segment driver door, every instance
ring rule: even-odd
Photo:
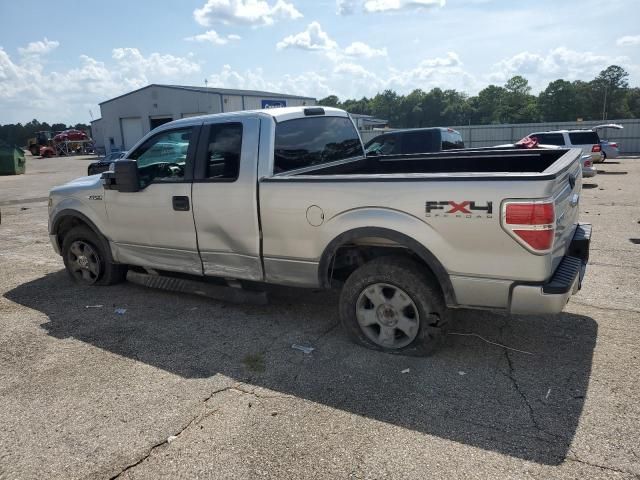
[[[105,202],[114,259],[120,263],[202,275],[202,266],[197,247],[196,234],[192,210],[191,191],[193,176],[193,163],[200,126],[190,126],[164,130],[150,137],[131,152],[126,158],[137,161],[141,187],[138,192],[121,192],[114,190],[105,190]]]

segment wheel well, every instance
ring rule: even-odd
[[[62,248],[65,236],[74,228],[78,226],[85,226],[95,233],[101,239],[101,235],[93,223],[82,215],[78,213],[68,213],[62,212],[54,222],[53,233],[57,236],[58,245]]]
[[[319,266],[319,280],[321,285],[326,288],[339,286],[359,267],[370,260],[383,256],[400,255],[405,256],[423,266],[425,273],[431,277],[440,289],[447,304],[451,306],[456,305],[455,294],[448,274],[442,265],[432,253],[421,244],[412,238],[394,231],[375,227],[365,227],[344,233],[334,239],[327,247],[321,258]]]

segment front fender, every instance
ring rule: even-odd
[[[70,216],[78,218],[88,225],[95,233],[106,237],[105,232],[107,231],[106,224],[106,210],[103,200],[91,200],[96,202],[96,206],[90,204],[75,197],[65,197],[59,201],[54,205],[49,213],[49,235],[56,235],[61,222],[66,217]]]

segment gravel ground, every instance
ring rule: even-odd
[[[409,358],[372,352],[349,343],[338,325],[335,293],[273,288],[268,306],[232,305],[201,298],[146,289],[130,283],[98,289],[73,286],[47,241],[47,189],[86,172],[87,159],[38,159],[28,156],[28,175],[0,178],[0,457],[0,479],[57,478],[420,478],[640,478],[640,352],[640,299],[640,198],[640,157],[627,157],[598,166],[600,174],[586,182],[581,203],[582,220],[594,223],[591,259],[583,289],[559,316],[508,316],[489,312],[456,311],[454,333],[473,333],[531,355],[491,345],[474,336],[449,335],[445,348],[430,358]],[[316,347],[310,355],[290,348],[293,342]],[[117,307],[126,309],[124,316],[113,313]]]

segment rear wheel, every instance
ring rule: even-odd
[[[602,154],[601,163],[604,163],[605,162],[607,157],[605,152],[603,150]]]
[[[64,237],[62,248],[63,260],[68,273],[75,282],[84,285],[109,285],[121,282],[126,278],[127,267],[123,265],[112,263],[106,244],[92,230],[85,226],[77,226],[70,230]]]
[[[367,347],[391,353],[398,353],[412,355],[429,355],[440,345],[445,333],[448,320],[447,310],[438,287],[433,279],[424,272],[424,267],[408,258],[399,256],[377,258],[367,263],[354,272],[347,280],[343,288],[340,299],[340,314],[342,325],[353,340]]]

